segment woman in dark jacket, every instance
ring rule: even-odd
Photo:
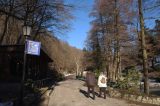
[[[96,81],[95,74],[94,73],[89,71],[88,73],[87,71],[86,78],[86,82],[88,89],[88,98],[90,96],[90,92],[92,92],[93,96],[93,99],[95,99],[95,95],[94,88],[96,85]]]

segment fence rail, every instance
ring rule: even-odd
[[[32,87],[35,87],[40,88],[48,86],[54,84],[54,82],[52,78],[45,78],[47,79],[38,80],[33,82]]]

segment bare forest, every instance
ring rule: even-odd
[[[72,47],[66,42],[62,41],[58,39],[57,35],[65,35],[69,30],[71,26],[71,22],[74,18],[71,11],[76,8],[72,5],[66,5],[63,0],[0,0],[0,45],[23,45],[25,40],[25,39],[22,33],[22,26],[27,24],[31,26],[32,30],[30,39],[42,42],[42,48],[48,55],[53,61],[53,62],[49,64],[51,70],[61,73],[74,73],[79,76],[81,72],[90,68],[94,69],[95,73],[106,72],[107,76],[110,81],[117,82],[122,78],[126,70],[133,68],[141,74],[142,79],[144,79],[144,92],[149,95],[149,78],[153,77],[160,78],[160,67],[156,65],[158,64],[157,58],[160,57],[160,18],[159,14],[160,10],[160,0],[94,0],[94,4],[92,10],[89,15],[93,19],[90,23],[92,28],[89,30],[84,49],[82,50]],[[150,27],[149,22],[151,22],[152,28]]]
[[[159,55],[160,51],[159,44],[160,46],[159,35],[159,25],[160,27],[159,12],[160,2],[157,0],[150,0],[146,1],[142,0],[95,0],[94,6],[90,15],[94,19],[91,23],[92,27],[88,35],[86,42],[86,48],[84,49],[85,53],[84,55],[89,63],[87,67],[92,66],[98,73],[102,71],[106,71],[108,78],[112,81],[116,81],[120,80],[123,76],[124,71],[134,67],[137,70],[142,73],[144,80],[144,92],[149,95],[149,84],[148,80],[150,73],[156,71],[156,67],[154,67],[156,64],[155,58]],[[147,23],[151,20],[156,20],[152,24],[155,26],[152,28],[148,28]],[[152,13],[157,15],[151,15]],[[137,68],[141,66],[141,69]]]
[[[81,65],[80,59],[83,54],[81,50],[75,48],[68,45],[68,44],[63,41],[59,40],[56,36],[62,34],[60,35],[66,36],[65,34],[70,28],[70,22],[73,18],[71,11],[74,7],[71,5],[66,5],[63,0],[31,0],[33,1],[25,0],[0,0],[0,6],[1,4],[0,11],[0,45],[23,45],[24,43],[24,39],[25,39],[22,32],[22,26],[26,24],[31,26],[32,29],[30,39],[37,41],[40,41],[42,44],[42,48],[50,57],[53,61],[54,62],[50,64],[50,69],[61,73],[65,72],[70,73],[79,73],[79,72]]]

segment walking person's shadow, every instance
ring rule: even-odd
[[[84,90],[80,89],[79,88],[79,92],[83,94],[86,98],[91,98],[94,100],[94,98],[93,97],[89,95],[89,97],[88,96],[88,92]],[[98,93],[95,92],[95,96],[98,96]]]

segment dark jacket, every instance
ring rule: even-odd
[[[95,74],[92,72],[87,72],[86,77],[86,82],[87,86],[93,87],[96,86],[96,81]]]

